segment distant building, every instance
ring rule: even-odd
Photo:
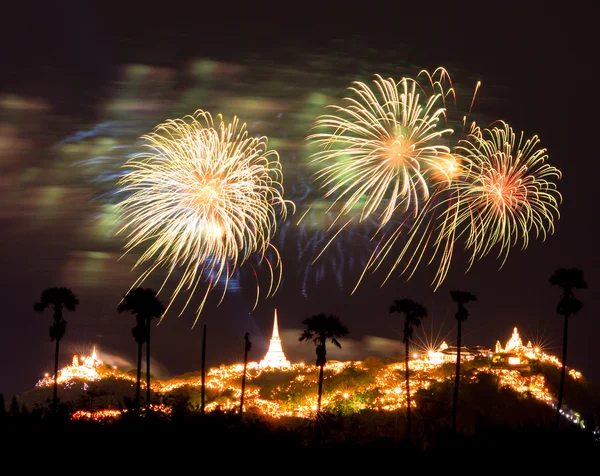
[[[275,310],[273,328],[272,339],[271,337],[269,348],[264,358],[260,362],[260,367],[267,368],[265,367],[276,368],[290,368],[290,363],[286,358],[282,348],[281,341],[278,330],[277,310]]]
[[[457,358],[457,346],[448,346],[447,342],[443,342],[437,350],[430,350],[427,355],[427,359],[430,363],[439,364],[450,362],[456,362]],[[491,358],[492,354],[491,350],[481,346],[469,347],[461,346],[461,361],[470,361],[478,357]]]
[[[428,353],[428,359],[430,363],[436,364],[440,364],[450,362],[456,362],[458,350],[457,346],[448,346],[446,342],[442,342],[440,346],[436,351],[430,350]],[[465,346],[461,346],[461,361],[466,361],[473,360],[475,356],[471,350]]]
[[[499,340],[496,342],[493,363],[516,367],[517,366],[527,366],[530,359],[538,359],[540,354],[540,349],[532,345],[531,341],[528,341],[527,345],[524,346],[519,334],[517,327],[514,327],[513,333],[511,337],[503,348]]]
[[[71,365],[63,368],[59,370],[57,380],[61,384],[76,378],[89,381],[95,381],[101,378],[98,372],[98,368],[104,364],[99,358],[95,347],[94,345],[91,355],[87,356],[82,356],[77,354],[73,355]],[[53,376],[49,373],[45,373],[43,378],[37,382],[36,386],[48,386],[53,384]]]
[[[481,346],[472,346],[474,347],[469,347],[469,349],[475,356],[476,357],[484,357],[490,359],[492,358],[493,354],[493,352],[488,348]]]

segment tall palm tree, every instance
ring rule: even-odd
[[[574,295],[573,289],[586,289],[587,285],[584,279],[583,271],[577,268],[566,269],[562,268],[555,270],[549,281],[551,285],[559,286],[562,290],[562,295],[556,309],[557,314],[564,316],[563,349],[562,365],[556,413],[556,426],[558,429],[560,422],[560,412],[562,405],[564,390],[564,384],[567,365],[568,322],[569,317],[579,312],[583,305]]]
[[[413,327],[419,327],[423,318],[427,317],[427,311],[425,307],[418,303],[410,299],[395,300],[390,309],[390,313],[395,313],[404,314],[405,318],[403,334],[403,340],[405,347],[405,372],[407,403],[407,440],[410,441],[411,437],[411,402],[409,376],[409,349],[413,334]]]
[[[299,338],[299,342],[312,340],[316,347],[316,365],[320,367],[318,386],[318,392],[317,413],[320,413],[322,396],[324,371],[324,367],[327,361],[326,356],[326,345],[327,339],[331,339],[331,343],[340,348],[342,347],[337,338],[347,335],[349,332],[348,328],[342,323],[338,317],[331,315],[319,314],[303,320],[301,323],[307,327],[301,334]]]
[[[56,412],[58,402],[57,391],[58,366],[60,341],[65,335],[67,322],[63,317],[63,309],[70,311],[75,311],[80,302],[71,289],[64,287],[52,287],[44,290],[41,295],[40,301],[34,304],[34,310],[38,312],[42,312],[50,306],[53,310],[53,322],[49,329],[50,340],[55,342],[55,352],[53,398],[52,402],[54,412]]]
[[[147,337],[147,332],[145,326],[144,318],[136,316],[137,325],[132,328],[132,334],[138,346],[137,367],[136,389],[135,400],[135,414],[139,416],[140,408],[140,393],[141,379],[142,357],[143,345],[146,341]]]
[[[461,327],[463,322],[467,320],[469,314],[465,304],[472,301],[477,301],[477,297],[468,291],[458,291],[450,291],[451,298],[458,306],[457,312],[455,315],[458,325],[457,336],[457,345],[456,368],[453,402],[452,413],[452,431],[454,435],[456,432],[456,421],[457,413],[458,393],[460,377],[461,349],[462,344],[461,339]]]
[[[157,293],[152,289],[139,287],[129,291],[120,302],[117,309],[119,313],[124,311],[129,312],[135,315],[137,324],[131,331],[138,345],[138,360],[136,394],[136,411],[139,415],[140,400],[141,363],[142,357],[142,345],[146,342],[146,364],[147,362],[146,374],[147,394],[146,403],[149,409],[151,398],[150,375],[150,332],[152,319],[159,318],[164,314],[165,310],[164,306],[157,297]]]

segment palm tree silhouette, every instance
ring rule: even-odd
[[[452,413],[452,431],[454,435],[456,432],[456,419],[457,415],[458,393],[460,378],[461,348],[461,330],[462,322],[467,320],[469,314],[465,304],[472,301],[477,301],[477,297],[468,291],[456,291],[450,291],[451,298],[456,304],[457,302],[458,308],[455,317],[458,323],[457,336],[457,345],[456,368]]]
[[[299,342],[311,340],[315,343],[317,356],[316,365],[320,367],[318,386],[318,392],[317,413],[320,413],[321,409],[322,392],[323,386],[324,367],[327,361],[326,356],[326,345],[327,339],[331,339],[332,344],[341,349],[341,345],[337,339],[339,337],[343,337],[349,333],[348,328],[342,323],[338,317],[331,315],[319,314],[303,320],[302,323],[306,328],[299,337]]]
[[[425,307],[418,303],[410,299],[395,300],[390,309],[390,313],[396,312],[400,314],[404,314],[405,318],[403,334],[403,341],[405,345],[405,373],[407,400],[407,440],[411,441],[411,402],[409,376],[409,346],[413,336],[413,327],[419,327],[423,318],[427,317],[427,311]]]
[[[78,299],[70,289],[65,287],[52,287],[44,290],[41,295],[40,301],[34,304],[34,310],[38,312],[42,312],[50,306],[53,310],[53,322],[49,329],[50,339],[55,342],[55,358],[54,373],[53,396],[52,404],[53,408],[53,412],[56,412],[58,403],[57,392],[58,365],[60,340],[65,336],[67,322],[63,317],[63,309],[70,311],[75,311],[79,303]]]
[[[146,403],[149,410],[151,401],[150,372],[150,338],[151,320],[155,318],[159,318],[165,313],[165,308],[159,300],[155,291],[149,288],[143,288],[139,287],[129,291],[120,302],[117,308],[118,312],[129,312],[135,315],[137,324],[131,331],[138,345],[138,359],[137,372],[136,395],[136,414],[139,415],[140,405],[140,396],[142,353],[142,345],[146,342],[146,355],[147,365],[146,374],[147,394]]]
[[[573,293],[573,289],[586,289],[587,285],[584,279],[583,271],[577,268],[566,269],[561,268],[556,270],[549,280],[551,285],[559,286],[562,290],[562,295],[556,309],[557,314],[564,316],[563,349],[562,365],[556,413],[556,426],[558,429],[560,422],[560,414],[564,391],[564,384],[567,365],[568,322],[568,318],[581,310],[582,306],[582,302],[577,299]]]

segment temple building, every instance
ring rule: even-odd
[[[506,344],[504,348],[501,345],[500,341],[497,341],[495,348],[495,354],[507,354],[507,361],[509,365],[522,365],[526,359],[523,358],[531,359],[535,359],[539,357],[540,349],[536,347],[534,348],[530,340],[527,345],[523,345],[523,343],[518,332],[517,328],[516,326],[510,339]]]
[[[279,336],[277,314],[277,310],[275,310],[274,316],[273,331],[268,351],[259,365],[264,368],[268,367],[273,368],[290,368],[290,363],[286,358],[282,348],[281,341]]]
[[[76,354],[73,356],[71,365],[65,367],[59,370],[57,380],[59,384],[69,381],[76,378],[91,381],[95,381],[101,379],[98,369],[104,364],[98,357],[95,346],[94,345],[91,355],[87,356],[83,356]],[[53,376],[49,373],[45,373],[43,378],[35,386],[44,386],[53,384]]]
[[[429,350],[427,357],[428,361],[433,364],[440,364],[448,362],[456,362],[457,356],[457,346],[448,346],[447,342],[443,342],[437,350]],[[461,361],[469,361],[473,359],[480,354],[479,350],[475,351],[465,346],[461,346]]]

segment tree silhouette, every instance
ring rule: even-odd
[[[409,299],[395,300],[390,309],[390,313],[395,313],[404,314],[405,318],[403,334],[403,341],[405,345],[405,373],[407,400],[407,441],[411,441],[411,402],[409,376],[409,348],[413,335],[413,327],[419,327],[423,318],[427,317],[427,309],[419,303]]]
[[[60,340],[65,336],[67,322],[63,317],[63,309],[70,311],[75,311],[79,303],[79,301],[71,289],[64,287],[52,287],[44,290],[41,295],[40,301],[34,304],[34,310],[41,313],[49,307],[53,309],[53,322],[49,329],[50,340],[55,342],[55,354],[54,377],[52,406],[53,412],[56,412],[58,403],[57,390],[58,367]]]
[[[343,337],[349,333],[348,328],[342,323],[338,317],[331,315],[319,314],[303,320],[302,323],[306,328],[299,337],[300,342],[312,340],[316,347],[316,365],[320,367],[318,386],[318,392],[317,413],[320,413],[322,396],[324,368],[327,361],[326,356],[326,345],[327,339],[331,339],[332,344],[341,349],[341,345],[337,339],[339,337]]]
[[[4,396],[1,392],[0,395],[0,420],[4,419],[8,414],[6,410]]]
[[[472,301],[477,301],[476,296],[467,291],[458,291],[450,291],[451,298],[459,306],[455,315],[458,324],[457,329],[457,347],[456,366],[452,413],[452,431],[454,435],[456,432],[456,420],[457,414],[458,394],[460,378],[461,350],[462,343],[461,340],[461,331],[462,323],[467,320],[469,314],[465,304]]]
[[[206,386],[206,339],[207,327],[204,323],[203,330],[202,346],[201,363],[201,414],[205,416],[205,408]]]
[[[149,410],[151,399],[151,389],[150,382],[151,378],[150,369],[150,338],[151,320],[155,318],[159,318],[165,313],[165,308],[159,300],[155,291],[149,288],[143,288],[139,287],[129,291],[120,302],[117,308],[118,312],[130,312],[136,316],[136,325],[132,330],[133,336],[138,345],[138,358],[136,392],[136,414],[139,415],[140,405],[141,370],[142,360],[142,346],[146,342],[146,351],[147,367],[146,374],[147,394],[146,403]]]
[[[558,304],[556,310],[557,314],[564,316],[563,347],[562,365],[556,413],[556,426],[558,429],[560,422],[560,412],[562,405],[565,377],[567,365],[568,322],[568,318],[581,310],[582,306],[582,302],[577,299],[573,293],[573,289],[586,289],[587,285],[584,279],[583,271],[577,268],[566,269],[562,268],[556,270],[549,280],[550,284],[561,288],[562,292],[561,299]]]
[[[240,407],[240,419],[242,419],[243,415],[244,394],[245,392],[246,376],[247,370],[248,354],[251,349],[252,345],[251,341],[249,339],[250,335],[247,331],[244,338],[245,342],[244,351],[244,360],[242,380],[241,388]]]
[[[21,412],[20,409],[18,401],[16,397],[16,395],[13,395],[9,409],[9,412],[8,412],[11,417],[19,417]]]

